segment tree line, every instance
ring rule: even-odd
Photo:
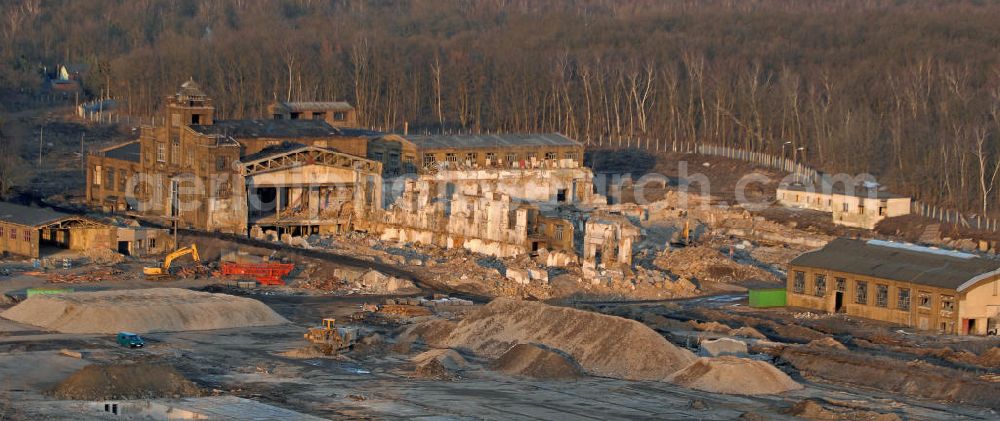
[[[929,202],[985,214],[1000,212],[1000,60],[1000,3],[973,1],[788,1],[524,0],[281,0],[264,2],[244,0],[6,1],[0,69],[0,88],[34,83],[41,67],[64,63],[88,63],[87,86],[92,95],[108,94],[127,99],[128,113],[151,116],[183,80],[194,77],[215,100],[219,118],[258,118],[271,100],[347,100],[356,105],[362,125],[398,131],[408,122],[411,132],[491,132],[558,131],[581,140],[626,137],[702,142],[786,155],[828,172],[872,173],[893,190]]]

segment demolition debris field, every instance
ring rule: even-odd
[[[899,334],[877,324],[808,315],[788,310],[750,310],[737,295],[706,297],[647,304],[586,304],[577,309],[506,299],[456,312],[438,305],[432,315],[377,323],[350,318],[365,303],[378,302],[371,297],[251,292],[222,288],[229,293],[250,294],[238,299],[256,302],[290,323],[210,330],[171,329],[145,334],[146,348],[122,349],[109,334],[55,333],[8,320],[0,322],[0,376],[7,380],[0,387],[9,412],[25,418],[70,416],[89,419],[70,399],[116,399],[138,397],[169,400],[177,396],[234,395],[324,418],[446,416],[460,418],[517,419],[575,417],[610,419],[661,418],[697,418],[730,419],[753,416],[779,420],[802,414],[865,414],[889,419],[992,418],[998,384],[987,380],[997,369],[995,342],[968,340],[939,340]],[[316,353],[289,357],[287,352],[305,348],[302,332],[323,317],[334,317],[344,325],[360,328],[365,338],[350,351],[332,357]],[[975,401],[932,388],[909,389],[884,372],[880,384],[865,384],[864,370],[886,370],[914,379],[951,375],[961,379],[960,389]],[[697,342],[725,336],[747,344],[747,354],[712,357]],[[112,385],[101,379],[118,372],[127,377],[139,370],[145,379]],[[156,289],[139,292],[112,292],[108,296],[154,296]],[[937,355],[922,366],[910,363],[920,352]],[[190,291],[177,296],[197,297],[207,293]],[[753,330],[758,339],[737,335]],[[205,314],[206,319],[226,318],[221,314]],[[847,344],[846,350],[834,347],[831,342]]]

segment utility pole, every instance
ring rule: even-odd
[[[45,121],[44,118],[40,127],[38,150],[38,158],[37,167],[41,167],[42,160],[43,138],[43,137]]]

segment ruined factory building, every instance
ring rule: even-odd
[[[0,201],[0,252],[35,258],[41,257],[51,251],[60,249],[81,250],[96,248],[111,248],[114,241],[114,229],[106,224],[84,217],[62,213],[48,209],[30,207]]]
[[[162,124],[141,127],[140,140],[105,149],[88,156],[87,199],[91,206],[108,211],[133,211],[149,216],[175,220],[182,226],[212,231],[245,233],[256,224],[266,230],[302,234],[350,229],[372,211],[381,207],[382,168],[400,169],[404,158],[414,159],[415,152],[409,142],[394,142],[383,139],[381,133],[363,129],[332,126],[326,117],[349,124],[353,113],[343,116],[336,115],[345,110],[344,103],[283,103],[271,107],[272,118],[256,120],[216,120],[213,102],[194,81],[186,81],[176,93],[166,98]]]
[[[874,229],[877,223],[886,218],[910,214],[911,198],[858,185],[853,188],[848,188],[842,184],[823,183],[819,186],[808,186],[797,183],[779,185],[776,193],[778,202],[785,207],[810,209],[832,214],[832,221],[837,224],[855,228]]]
[[[501,167],[528,168],[549,165],[567,166],[566,160],[578,164],[582,162],[584,148],[582,144],[559,133],[546,134],[507,134],[415,135],[403,136],[415,145],[418,151],[419,165],[423,168],[433,165],[439,167],[460,168],[478,168]]]
[[[833,241],[823,248],[804,254],[790,261],[787,285],[788,305],[832,312],[839,312],[916,328],[951,334],[995,334],[1000,324],[1000,297],[997,293],[1000,281],[1000,262],[965,253],[877,240],[856,240],[841,238]]]

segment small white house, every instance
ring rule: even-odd
[[[777,190],[777,202],[785,207],[808,209],[831,213],[834,223],[845,226],[868,229],[873,229],[878,222],[885,218],[910,214],[911,198],[859,185],[849,188],[842,185],[836,188],[828,184],[819,187],[797,184],[780,185]]]

